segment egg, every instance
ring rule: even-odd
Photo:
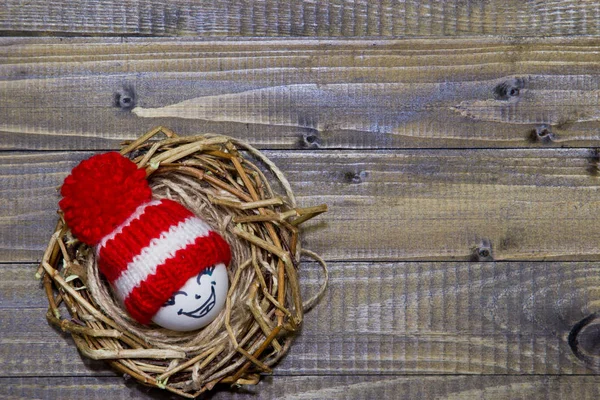
[[[229,285],[226,267],[222,262],[209,267],[190,279],[166,301],[152,319],[155,324],[176,331],[193,331],[204,327],[212,322],[224,308]]]

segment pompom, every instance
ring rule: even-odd
[[[64,181],[61,191],[63,198],[58,204],[64,213],[64,218],[73,235],[86,244],[93,246],[126,220],[135,210],[138,206],[150,200],[152,193],[147,181],[145,170],[137,168],[136,164],[117,152],[111,152],[94,156],[81,162]]]

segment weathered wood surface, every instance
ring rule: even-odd
[[[416,36],[503,35],[526,36],[579,35],[600,35],[600,7],[595,0],[534,1],[511,0],[465,1],[458,0],[442,1],[402,0],[361,0],[353,1],[331,0],[306,1],[228,0],[205,1],[95,0],[88,1],[66,0],[43,2],[16,0],[4,0],[0,7],[0,33],[56,35],[68,34],[83,35],[222,36],[300,36],[323,37]]]
[[[3,0],[0,5],[0,66],[0,398],[168,399],[169,394],[124,381],[101,362],[82,360],[70,338],[46,324],[44,294],[33,273],[56,220],[57,188],[70,169],[93,150],[112,149],[158,123],[184,134],[214,132],[242,138],[261,148],[285,171],[304,206],[327,202],[331,212],[308,225],[304,245],[320,252],[330,262],[331,282],[324,298],[306,318],[304,329],[281,364],[257,386],[215,393],[213,399],[597,399],[600,391],[599,323],[600,291],[600,200],[600,91],[600,5],[595,1],[508,1],[334,0],[300,1],[69,0],[45,1]],[[301,271],[303,292],[314,293],[321,277],[316,264],[308,262]]]
[[[596,361],[582,361],[575,357],[568,339],[573,327],[600,307],[600,264],[578,262],[523,263],[511,262],[457,262],[359,263],[337,262],[330,265],[331,282],[323,299],[306,320],[302,331],[287,355],[274,371],[274,375],[437,374],[596,374],[600,369]],[[0,265],[3,278],[0,282],[0,370],[3,376],[37,376],[42,370],[44,376],[69,376],[112,375],[111,371],[100,362],[82,361],[70,337],[62,335],[45,322],[46,301],[38,281],[32,279],[36,266],[28,264]],[[320,271],[315,264],[307,263],[301,271],[302,289],[307,296],[319,289]],[[594,353],[598,322],[588,324],[577,335],[579,353]]]
[[[437,376],[403,377],[382,375],[384,376],[337,376],[333,377],[313,376],[291,377],[266,377],[257,387],[245,387],[239,390],[220,390],[208,398],[215,400],[225,399],[242,400],[276,399],[281,400],[349,400],[386,399],[403,400],[426,399],[465,400],[567,400],[571,399],[596,400],[600,392],[600,378],[588,376]],[[118,377],[79,377],[37,378],[0,378],[0,397],[4,399],[31,399],[35,398],[62,399],[80,398],[83,392],[86,400],[167,399],[175,399],[155,389],[151,390],[129,382],[125,383]]]
[[[300,204],[309,206],[327,202],[330,209],[326,217],[308,223],[304,245],[319,252],[328,260],[466,260],[482,258],[478,252],[483,251],[483,259],[508,260],[600,260],[600,226],[597,222],[600,199],[599,155],[588,149],[481,150],[417,150],[354,152],[323,151],[313,152],[268,151],[267,153],[286,174],[297,193]],[[2,212],[0,216],[0,262],[39,260],[57,220],[58,186],[76,163],[92,154],[87,152],[42,152],[20,153],[6,152],[0,154],[0,187]]]
[[[230,41],[123,39],[3,38],[0,42],[0,149],[70,150],[115,148],[122,139],[132,139],[157,124],[168,126],[183,134],[214,132],[243,138],[262,148],[415,148],[580,147],[600,145],[600,38],[558,38],[552,39],[498,38],[325,41],[310,40]]]

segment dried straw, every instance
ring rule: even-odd
[[[260,152],[249,145],[229,137],[213,135],[180,137],[165,127],[157,127],[123,148],[121,152],[147,171],[155,197],[176,199],[193,211],[226,238],[232,249],[233,260],[228,269],[230,284],[225,310],[210,324],[200,331],[180,333],[153,326],[140,325],[125,313],[113,296],[110,287],[98,273],[94,251],[74,239],[61,217],[45,252],[38,274],[43,280],[49,303],[47,320],[72,335],[76,345],[84,356],[94,359],[104,359],[115,369],[134,378],[144,384],[165,389],[191,399],[223,382],[236,385],[258,383],[261,372],[271,372],[271,367],[289,350],[294,334],[302,323],[304,311],[312,306],[324,291],[327,280],[327,269],[322,259],[314,253],[300,249],[297,225],[325,211],[326,205],[298,209],[291,187],[282,172]],[[301,253],[318,260],[325,274],[323,283],[318,293],[308,301],[302,303],[297,273]],[[264,173],[271,173],[286,194],[280,197],[271,187]],[[59,308],[63,302],[71,317],[64,319]],[[167,139],[150,141],[158,133],[166,134]]]

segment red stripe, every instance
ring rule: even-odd
[[[219,263],[229,264],[231,257],[229,246],[219,234],[211,231],[209,236],[198,237],[194,243],[176,252],[174,256],[158,267],[156,273],[150,276],[132,291],[125,301],[125,306],[132,317],[142,324],[147,324],[165,302],[191,278],[195,276],[211,265]]]
[[[115,281],[127,267],[127,266],[142,250],[150,244],[151,240],[160,237],[161,233],[168,231],[170,227],[177,224],[193,215],[190,211],[180,204],[172,200],[164,199],[159,204],[147,207],[141,217],[133,221],[111,240],[108,241],[105,246],[100,249],[98,264],[100,270],[110,282]]]

